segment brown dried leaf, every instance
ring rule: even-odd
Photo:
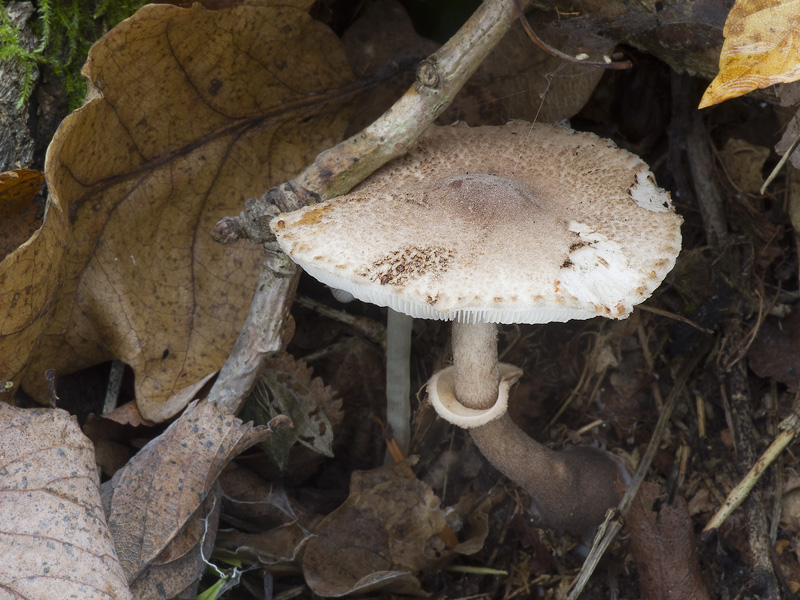
[[[18,385],[24,369],[43,332],[54,303],[56,293],[60,284],[58,274],[63,255],[68,222],[58,200],[51,198],[45,210],[41,227],[31,233],[36,224],[39,210],[34,200],[43,182],[43,175],[37,171],[18,170],[0,174],[0,292],[0,381],[12,381],[14,386],[5,391],[12,392]],[[41,371],[32,375],[41,378]]]
[[[747,93],[755,89],[762,89],[778,83],[787,83],[800,79],[800,63],[797,59],[797,48],[800,43],[800,0],[737,0],[728,15],[723,31],[725,38],[719,62],[719,73],[707,89],[698,108],[703,108]]]
[[[268,529],[280,525],[300,521],[305,526],[311,526],[316,516],[311,514],[299,504],[288,497],[282,484],[269,482],[233,461],[223,472],[220,478],[224,493],[224,511],[226,516],[260,529]]]
[[[402,4],[396,0],[379,0],[367,5],[360,17],[347,29],[342,38],[351,66],[358,77],[372,74],[391,61],[418,57],[423,58],[435,52],[439,45],[417,34],[412,21]],[[348,134],[355,134],[373,121],[392,105],[417,80],[414,70],[406,70],[379,86],[364,97],[348,129]]]
[[[791,483],[787,483],[781,497],[781,526],[794,536],[800,535],[800,487],[792,487]]]
[[[325,518],[315,529],[317,536],[307,543],[302,562],[304,575],[308,585],[317,595],[337,597],[353,593],[366,593],[379,589],[387,593],[420,595],[422,591],[414,573],[441,564],[441,556],[447,552],[439,536],[446,524],[444,511],[439,508],[439,500],[429,486],[404,474],[407,465],[401,463],[367,471],[357,471],[352,474],[350,496],[341,506]]]
[[[316,374],[339,393],[340,397],[346,399],[346,409],[341,431],[337,435],[337,439],[344,442],[335,444],[336,459],[345,461],[349,469],[369,469],[383,459],[385,448],[379,427],[374,420],[375,415],[385,422],[386,397],[385,392],[385,357],[380,347],[359,337],[346,337],[314,353],[313,360],[309,360]],[[298,322],[298,332],[293,343],[301,342],[304,337],[310,345],[314,328],[323,326],[324,321],[308,319]]]
[[[196,588],[200,578],[206,568],[203,558],[208,560],[214,548],[220,511],[219,485],[217,483],[180,532],[142,574],[131,583],[131,590],[135,598],[197,598]]]
[[[199,3],[209,10],[219,10],[240,4],[244,4],[256,6],[268,6],[275,3],[268,0],[201,0]],[[283,0],[281,4],[295,7],[306,12],[310,9],[315,0]],[[196,0],[173,0],[164,3],[189,8],[194,4]]]
[[[772,378],[788,386],[789,390],[793,392],[800,388],[800,310],[796,310],[779,321],[772,318],[766,319],[759,329],[757,336],[749,348],[747,354],[750,367],[759,377]]]
[[[695,600],[709,599],[709,595],[699,567],[694,534],[686,502],[682,497],[676,496],[672,505],[660,504],[656,511],[655,504],[658,499],[663,498],[659,484],[644,482],[641,487],[631,507],[627,521],[627,530],[630,536],[632,554],[637,564],[640,577],[640,591],[642,600],[663,600],[691,598]]]
[[[728,175],[737,189],[743,192],[754,194],[758,194],[764,180],[762,172],[765,161],[769,158],[770,152],[768,148],[752,144],[745,140],[731,137],[726,143],[720,154],[720,158]]]
[[[111,412],[103,415],[101,419],[106,419],[122,425],[130,425],[135,427],[142,426],[151,426],[155,424],[143,418],[137,408],[135,402],[129,402],[118,407]]]
[[[102,487],[103,504],[125,574],[132,586],[193,519],[225,465],[240,452],[265,438],[271,431],[267,428],[256,428],[222,412],[210,402],[202,401],[193,404],[160,436],[149,443],[121,470]]]
[[[361,15],[348,29],[343,36],[343,40],[349,61],[356,74],[363,76],[374,73],[390,61],[395,60],[411,55],[424,57],[434,52],[439,47],[437,43],[422,37],[416,32],[412,20],[399,0],[377,0],[367,6]]]
[[[47,396],[36,375],[47,367],[64,374],[117,357],[135,370],[137,403],[144,418],[162,420],[182,407],[160,410],[169,398],[220,367],[238,333],[250,303],[262,249],[244,244],[224,246],[214,242],[209,233],[220,217],[240,213],[245,200],[294,175],[320,151],[340,140],[348,117],[343,107],[352,77],[339,41],[331,31],[296,8],[240,5],[212,12],[195,4],[190,10],[167,5],[147,5],[94,45],[84,71],[96,89],[95,96],[63,122],[49,149],[46,172],[51,192],[70,214],[72,225],[62,277],[64,286],[24,387],[41,401]]]
[[[10,172],[0,173],[0,261],[24,243],[42,224],[43,206],[37,204],[35,200],[44,182],[44,174],[38,171],[27,169],[18,169]]]
[[[512,119],[546,122],[554,122],[574,116],[586,103],[603,74],[602,69],[566,63],[540,49],[531,42],[521,25],[516,23],[482,64],[442,117],[445,121],[463,120],[470,125],[501,125]],[[585,36],[584,45],[575,51],[597,56],[609,53],[614,45],[598,37]],[[564,38],[551,34],[546,39],[553,47],[565,47]]]
[[[3,549],[0,565],[0,579],[3,598],[54,598],[54,588],[62,598],[121,600],[131,598],[122,568],[118,561],[102,508],[92,445],[80,431],[75,418],[64,411],[46,409],[24,410],[0,402],[0,537]]]
[[[105,476],[110,477],[126,465],[132,454],[132,447],[140,447],[141,443],[132,442],[132,437],[142,438],[146,436],[149,440],[154,434],[144,431],[146,427],[150,427],[155,424],[141,419],[134,402],[128,402],[111,412],[100,416],[90,415],[82,429],[84,434],[89,438],[95,447],[96,461]]]
[[[313,534],[296,522],[280,525],[262,533],[248,534],[233,530],[221,531],[216,541],[215,555],[222,557],[237,558],[249,563],[259,563],[264,565],[289,564],[294,564],[297,560],[306,543],[313,538]]]
[[[250,534],[232,530],[221,530],[216,542],[215,555],[222,557],[235,557],[248,562],[259,562],[263,564],[296,563],[305,544],[313,535],[311,531],[320,518],[309,513],[299,504],[288,496],[282,484],[268,482],[234,462],[227,467],[220,478],[224,493],[223,509],[228,521],[246,523],[245,529],[260,529],[261,533]]]
[[[774,147],[775,151],[782,156],[788,151],[800,136],[800,111],[797,111],[786,126],[783,134],[778,142]],[[797,169],[800,169],[800,153],[792,152],[789,158],[789,162]]]

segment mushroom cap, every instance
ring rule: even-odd
[[[411,152],[380,169],[347,195],[275,217],[270,224],[281,248],[308,273],[325,284],[348,291],[360,299],[420,318],[499,323],[538,323],[603,316],[624,319],[635,305],[648,298],[674,265],[681,246],[680,217],[674,213],[669,194],[657,186],[647,165],[638,157],[593,134],[577,132],[560,127],[513,121],[501,127],[429,127]]]

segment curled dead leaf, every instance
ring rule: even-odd
[[[135,598],[195,598],[200,577],[206,569],[204,559],[208,560],[214,548],[221,504],[219,486],[217,483],[180,532],[152,562],[146,570],[131,583],[131,590]]]
[[[102,488],[103,504],[125,574],[132,586],[141,577],[148,577],[147,570],[187,526],[196,526],[197,511],[204,502],[222,470],[233,457],[270,434],[270,429],[263,427],[257,428],[221,411],[211,403],[203,401],[193,404],[160,436],[147,445]],[[208,514],[208,506],[202,514]]]
[[[686,502],[682,497],[676,496],[672,505],[656,503],[662,496],[659,484],[644,482],[641,487],[631,507],[627,520],[627,529],[630,535],[632,553],[640,574],[641,596],[643,600],[655,600],[686,599],[703,600],[709,598],[708,590],[700,570],[694,534]]]
[[[351,66],[358,76],[369,76],[391,61],[417,61],[435,52],[440,45],[417,34],[412,21],[402,4],[397,0],[377,0],[366,5],[359,17],[348,29],[342,37]],[[405,69],[363,97],[348,129],[348,135],[354,135],[375,120],[397,100],[416,80],[415,69]]]
[[[103,512],[92,445],[81,432],[75,417],[59,409],[19,409],[0,402],[0,537],[3,549],[0,564],[0,595],[5,598],[53,598],[53,585],[57,586],[58,597],[106,600],[125,600],[131,597]]]
[[[731,138],[726,143],[720,154],[720,159],[728,176],[737,189],[750,194],[758,194],[764,180],[762,173],[763,166],[770,154],[770,150],[765,147],[752,144],[743,139]]]
[[[440,566],[445,558],[451,555],[440,536],[447,525],[445,511],[439,507],[440,501],[427,484],[406,475],[408,465],[404,462],[367,471],[357,471],[352,474],[349,497],[342,505],[322,520],[314,530],[317,536],[307,542],[302,562],[303,572],[307,583],[317,595],[335,597],[378,590],[387,593],[423,595],[416,573]]]
[[[771,317],[766,319],[759,329],[758,334],[749,348],[747,355],[751,369],[760,377],[770,378],[787,385],[790,392],[794,392],[800,389],[800,310],[794,310],[793,312],[779,320]]]
[[[27,169],[18,169],[10,172],[0,173],[0,261],[24,243],[42,225],[44,205],[35,201],[44,183],[44,174],[38,171]]]
[[[262,250],[257,246],[216,244],[209,234],[219,218],[240,212],[245,200],[294,175],[325,148],[340,140],[346,126],[352,78],[339,39],[328,29],[295,7],[238,5],[217,11],[148,4],[94,45],[84,70],[97,94],[63,122],[49,148],[45,170],[52,195],[69,214],[71,226],[62,276],[64,285],[24,386],[41,402],[47,394],[36,374],[48,367],[63,375],[116,357],[132,367],[136,376],[136,398],[143,418],[163,421],[182,406],[161,410],[168,399],[221,366],[239,332],[251,301]]]
[[[719,72],[704,94],[698,108],[703,108],[747,93],[755,89],[762,89],[778,83],[787,83],[800,79],[800,62],[797,58],[797,48],[800,43],[800,0],[777,0],[766,3],[756,0],[737,0],[727,17],[723,32],[725,39],[720,57]]]
[[[300,555],[306,543],[313,538],[313,534],[297,522],[292,522],[281,525],[260,533],[249,534],[233,530],[221,531],[217,540],[215,552],[218,556],[232,558],[265,565],[288,564],[294,564]]]
[[[276,526],[298,521],[305,526],[311,527],[316,517],[313,513],[309,513],[302,505],[288,496],[282,482],[273,482],[265,480],[249,470],[240,466],[237,461],[229,464],[220,477],[225,499],[224,508],[225,514],[241,522],[247,522],[251,527],[265,530]]]

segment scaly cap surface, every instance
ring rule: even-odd
[[[309,274],[332,287],[346,290],[359,299],[421,318],[500,323],[537,323],[604,316],[624,319],[635,305],[649,297],[673,266],[681,246],[680,217],[674,213],[668,193],[658,188],[648,167],[640,158],[595,135],[558,127],[515,121],[500,127],[430,127],[413,151],[382,168],[347,195],[276,217],[270,225],[282,249]]]

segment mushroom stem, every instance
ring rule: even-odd
[[[501,376],[498,394],[490,408],[466,407],[455,391],[455,365],[438,372],[430,380],[427,387],[430,402],[441,417],[457,426],[469,429],[474,441],[487,460],[507,477],[531,495],[533,512],[539,516],[541,526],[570,532],[588,540],[602,521],[607,510],[619,503],[618,480],[627,485],[630,477],[621,462],[609,453],[589,446],[569,447],[559,451],[552,450],[529,437],[513,422],[506,412],[510,386],[519,379],[522,371],[514,366],[502,363],[497,366]]]
[[[413,317],[395,311],[389,308],[387,319],[386,381],[387,411],[386,415],[387,423],[391,426],[394,437],[404,454],[408,453],[411,435],[410,428],[411,413],[410,398],[410,360]]]
[[[559,451],[551,450],[526,435],[511,419],[507,413],[485,425],[470,430],[473,439],[485,457],[500,471],[529,494],[533,502],[532,510],[540,517],[541,526],[569,532],[590,539],[608,509],[617,505],[619,501],[618,481],[627,483],[627,473],[621,463],[607,452],[588,446],[569,447]]]
[[[478,409],[488,409],[494,405],[498,396],[499,375],[497,363],[497,323],[469,323],[453,322],[452,341],[455,376],[455,394],[461,404],[469,408]]]

